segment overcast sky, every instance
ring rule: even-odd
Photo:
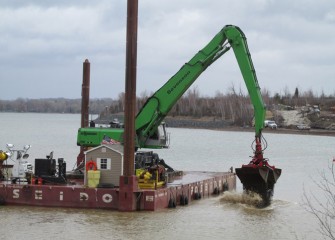
[[[229,0],[139,0],[138,53],[137,78],[137,95],[154,92],[159,88],[202,48],[227,24],[238,25],[247,36],[249,48],[261,88],[269,90],[271,94],[288,90],[293,93],[296,86],[301,91],[312,90],[317,93],[335,94],[335,0]],[[86,57],[91,63],[91,98],[117,98],[120,92],[124,92],[125,84],[126,0],[102,0],[98,1],[84,0],[77,1],[63,0],[20,0],[0,0],[0,76],[1,90],[0,99],[65,97],[63,98],[81,98],[82,66]],[[233,52],[229,51],[202,74],[192,87],[196,87],[203,96],[213,96],[219,91],[224,93],[233,85],[246,91]]]

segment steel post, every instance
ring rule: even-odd
[[[134,175],[134,162],[135,140],[135,128],[136,94],[136,78],[137,56],[137,37],[138,15],[138,0],[128,0],[127,13],[127,28],[126,59],[125,94],[125,116],[124,147],[124,176],[130,176]]]
[[[89,102],[90,96],[89,98],[90,86],[90,63],[88,59],[86,59],[83,64],[83,75],[82,90],[81,97],[82,95],[81,108],[81,128],[83,128],[88,127],[89,123]],[[80,152],[77,157],[77,166],[79,166],[84,159],[84,152],[86,148],[82,146],[80,148]]]
[[[83,75],[82,92],[81,115],[81,128],[83,128],[88,127],[89,123],[89,101],[90,81],[90,63],[88,59],[86,59],[83,64]]]
[[[123,176],[120,176],[119,199],[119,211],[132,211],[136,209],[136,193],[138,186],[137,178],[135,175],[134,161],[135,143],[135,130],[136,84],[136,75],[137,53],[137,29],[138,19],[137,21],[138,13],[138,0],[128,0],[127,7],[127,22],[126,65],[125,90],[125,115],[124,146],[124,155]]]

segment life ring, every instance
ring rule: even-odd
[[[86,164],[86,171],[91,170],[97,171],[95,170],[97,170],[97,166],[96,161],[95,163],[92,159],[90,162],[89,160]]]

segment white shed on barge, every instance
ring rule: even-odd
[[[100,176],[99,187],[109,186],[119,186],[119,180],[121,175],[123,175],[123,161],[124,157],[123,150],[123,145],[119,144],[104,144],[97,147],[91,149],[85,152],[85,166],[92,164],[96,166],[97,170],[100,171]],[[88,183],[87,170],[86,168],[85,175],[85,185],[89,184]]]

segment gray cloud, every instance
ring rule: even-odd
[[[241,0],[231,1],[180,0],[158,1],[140,0],[139,8],[137,93],[156,91],[186,62],[199,50],[206,45],[225,24],[236,24],[245,32],[261,87],[269,89],[271,93],[280,92],[287,87],[293,92],[295,87],[330,94],[335,94],[335,2],[331,0],[309,1],[285,1],[257,0],[245,1]],[[91,63],[91,98],[115,97],[124,90],[126,21],[126,1],[26,1],[0,0],[0,82],[8,91],[2,91],[0,99],[60,97],[79,98],[81,93],[82,63],[87,57]],[[226,91],[233,83],[245,90],[233,53],[229,52],[210,67],[194,84],[204,96],[214,95],[216,91]]]

